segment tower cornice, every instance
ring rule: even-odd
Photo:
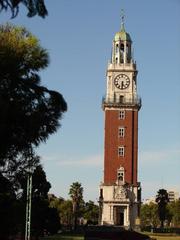
[[[105,110],[106,108],[113,109],[111,108],[122,109],[120,108],[137,109],[139,111],[141,107],[142,103],[141,102],[141,98],[139,97],[134,98],[130,99],[124,99],[124,101],[122,102],[117,101],[114,99],[107,99],[104,97],[103,96],[102,103],[102,109]]]

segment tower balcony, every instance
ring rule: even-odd
[[[128,71],[136,71],[136,64],[135,62],[131,62],[129,63],[109,63],[108,66],[108,71],[115,71],[121,69],[119,70]]]
[[[111,108],[111,107],[116,108],[137,108],[139,110],[141,107],[141,98],[138,96],[130,98],[122,97],[121,96],[118,98],[114,96],[115,97],[105,97],[105,95],[102,99],[102,105],[103,111],[106,107]]]

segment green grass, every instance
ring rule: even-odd
[[[82,236],[77,236],[69,235],[65,235],[57,234],[57,235],[46,237],[40,239],[43,240],[84,240],[84,237]]]
[[[57,234],[57,235],[41,238],[41,240],[84,240],[84,237],[82,236],[65,235]],[[143,232],[143,234],[145,234],[149,236],[154,239],[159,240],[180,240],[180,236],[174,236],[170,234],[157,234],[159,235],[149,233],[147,232]]]
[[[149,236],[153,239],[160,240],[180,240],[180,236],[173,235],[173,234],[164,233],[154,234],[156,233],[152,234],[154,233],[142,232],[145,234]]]
[[[180,240],[180,237],[178,236],[162,236],[152,235],[154,236],[151,235],[149,236],[157,240]]]

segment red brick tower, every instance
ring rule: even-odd
[[[122,106],[115,107],[114,105],[109,106],[108,103],[104,103],[105,115],[105,142],[104,165],[104,184],[112,184],[116,183],[117,179],[117,170],[120,166],[124,168],[124,182],[135,185],[137,185],[137,146],[138,116],[138,105],[130,106],[126,106],[126,103],[122,104]]]
[[[137,223],[139,204],[140,206],[140,185],[137,181],[138,149],[138,112],[141,106],[141,101],[137,94],[137,73],[136,64],[133,59],[132,52],[132,41],[130,35],[125,31],[124,24],[124,16],[122,20],[120,32],[116,33],[113,41],[111,62],[108,64],[107,73],[107,87],[106,94],[102,104],[105,115],[105,137],[104,160],[104,181],[100,187],[100,200],[102,211],[101,224],[121,225],[127,227],[133,227]]]

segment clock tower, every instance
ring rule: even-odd
[[[141,100],[138,96],[137,91],[137,72],[136,63],[133,58],[132,49],[132,41],[130,36],[126,31],[124,25],[124,16],[122,19],[120,31],[115,34],[112,44],[112,54],[110,62],[108,65],[106,77],[107,85],[106,94],[103,99],[102,106],[105,116],[105,130],[104,153],[104,179],[100,186],[100,196],[99,200],[100,206],[100,225],[119,225],[129,228],[133,228],[138,222],[139,211],[141,200],[141,188],[137,178],[138,162],[138,112],[141,107]]]

